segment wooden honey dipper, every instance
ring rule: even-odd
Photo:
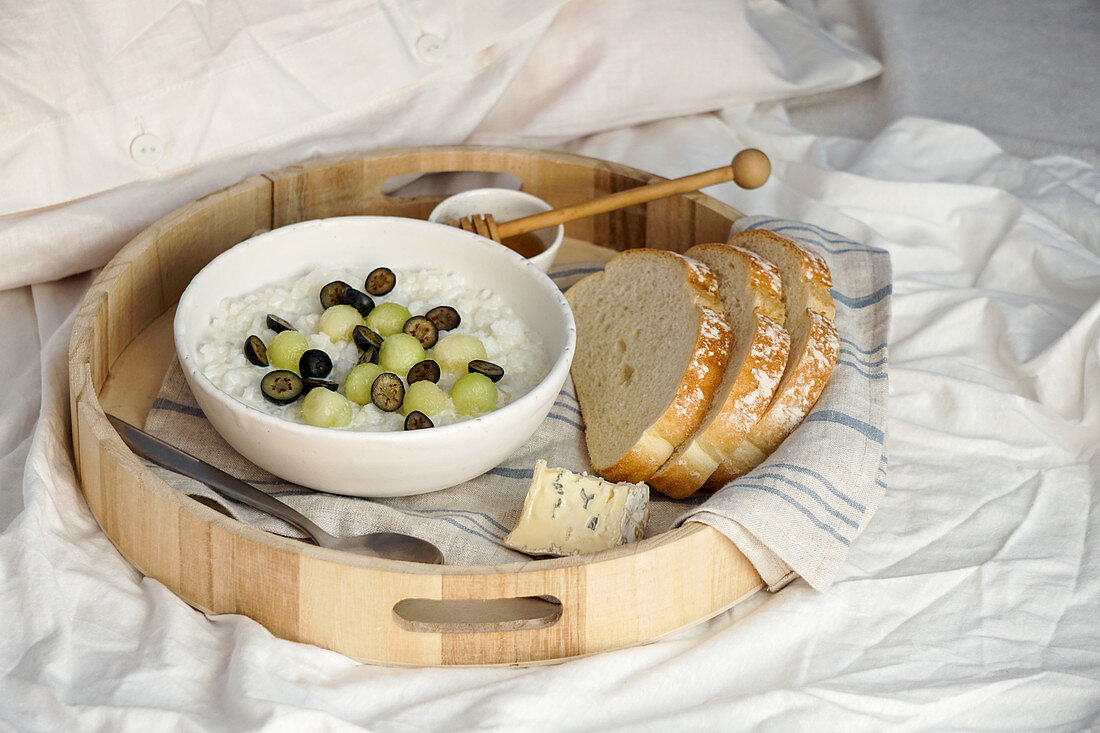
[[[731,180],[746,189],[754,189],[764,184],[771,173],[770,161],[764,153],[756,149],[745,149],[734,156],[730,165],[671,180],[639,186],[585,202],[540,213],[501,223],[496,222],[491,214],[465,216],[451,224],[499,242],[505,239],[574,220],[677,194],[684,193]]]

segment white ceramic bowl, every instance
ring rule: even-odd
[[[552,208],[547,202],[531,194],[513,189],[497,188],[482,188],[469,190],[450,196],[438,204],[429,216],[429,221],[446,224],[466,216],[478,214],[492,214],[496,222],[504,222],[547,211]],[[564,226],[558,225],[545,228],[532,233],[542,244],[543,249],[540,253],[529,257],[530,261],[544,272],[549,272],[564,239]]]
[[[429,492],[462,483],[495,466],[527,440],[547,415],[567,376],[576,344],[573,316],[561,292],[543,272],[521,256],[482,237],[449,226],[406,218],[355,216],[302,222],[260,234],[220,254],[198,273],[181,296],[174,322],[175,345],[185,378],[207,418],[228,443],[249,460],[286,480],[327,492],[370,497],[399,496]],[[250,407],[216,387],[199,369],[194,354],[222,298],[241,296],[266,284],[300,276],[320,266],[363,267],[366,272],[381,263],[396,269],[442,268],[462,274],[470,286],[494,290],[525,324],[541,336],[551,370],[528,394],[488,414],[457,423],[416,431],[364,432],[322,428],[290,422]]]

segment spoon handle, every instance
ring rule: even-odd
[[[746,149],[738,153],[728,165],[680,178],[639,186],[585,202],[532,215],[506,222],[496,222],[499,238],[502,239],[575,220],[662,198],[676,194],[689,192],[720,183],[734,181],[743,188],[752,189],[765,183],[771,172],[770,162],[765,154],[755,149]]]
[[[241,502],[293,525],[309,536],[318,546],[332,547],[334,538],[306,517],[288,505],[245,482],[167,443],[112,415],[106,414],[108,419],[119,433],[120,437],[136,454],[165,467],[203,483],[224,496]]]

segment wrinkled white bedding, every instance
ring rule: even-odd
[[[204,617],[128,566],[98,529],[77,490],[68,453],[66,357],[70,319],[92,275],[0,291],[0,375],[0,616],[0,730],[406,730],[1086,729],[1100,717],[1100,498],[1100,170],[1061,154],[1027,160],[1007,154],[976,128],[914,116],[895,118],[869,140],[810,134],[791,124],[782,103],[741,106],[614,130],[563,143],[561,148],[675,176],[708,168],[745,145],[765,149],[774,161],[773,181],[753,193],[722,185],[708,192],[744,211],[807,221],[890,251],[894,274],[890,348],[888,492],[831,589],[819,594],[800,581],[773,595],[759,594],[710,622],[651,644],[555,665],[524,669],[393,669],[359,665],[338,654],[280,640],[243,616]]]

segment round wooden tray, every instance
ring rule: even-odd
[[[518,177],[524,189],[561,207],[661,179],[642,171],[580,156],[512,148],[450,147],[394,150],[313,162],[248,179],[180,208],[138,235],[108,264],[87,293],[74,323],[69,362],[74,450],[83,493],[100,526],[127,560],[204,613],[244,613],[281,638],[315,644],[367,662],[409,665],[488,665],[537,663],[585,655],[649,641],[710,618],[761,589],[763,581],[733,543],[709,526],[693,523],[644,541],[593,555],[488,566],[431,566],[369,558],[324,549],[261,531],[230,518],[163,483],[127,449],[104,416],[104,409],[142,425],[172,358],[171,320],[174,306],[187,283],[214,256],[258,231],[309,219],[352,214],[375,214],[425,218],[442,196],[386,196],[382,184],[396,176],[449,171],[508,172]],[[681,251],[698,242],[725,241],[736,211],[701,193],[680,195],[565,225],[567,240],[559,260],[607,259],[617,250],[644,246]]]

